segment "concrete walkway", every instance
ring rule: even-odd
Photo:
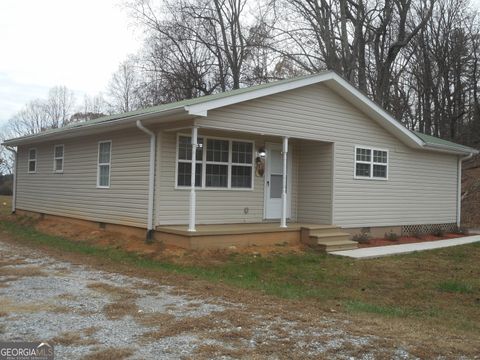
[[[400,254],[412,253],[412,252],[436,249],[472,243],[480,241],[480,235],[476,235],[474,236],[462,237],[453,239],[441,240],[417,243],[373,247],[350,250],[330,252],[330,254],[354,258],[361,259],[375,258]]]

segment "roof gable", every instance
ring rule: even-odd
[[[420,148],[423,146],[423,141],[402,125],[382,108],[334,72],[329,71],[318,74],[307,76],[289,81],[276,82],[269,86],[262,86],[251,88],[247,91],[232,93],[228,96],[217,98],[207,98],[200,102],[186,106],[186,110],[192,115],[207,116],[209,110],[211,110],[261,97],[266,96],[307,86],[320,83],[324,83],[332,89],[340,94],[375,120],[383,127],[398,137],[405,143],[410,146]]]

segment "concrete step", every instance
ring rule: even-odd
[[[328,244],[322,243],[317,244],[317,248],[326,252],[340,251],[345,250],[350,250],[357,249],[358,247],[358,243],[353,241],[347,241],[337,242],[333,242]]]
[[[350,240],[350,234],[346,233],[338,232],[340,233],[333,233],[318,235],[311,235],[311,243],[317,248],[324,251],[328,252],[335,251],[356,249],[358,247],[358,243]]]
[[[343,243],[348,243],[353,242],[349,238],[343,235],[338,236],[326,237],[319,238],[315,236],[312,237],[315,239],[316,244],[320,244],[329,245]],[[355,243],[357,244],[357,242],[354,242]]]
[[[302,227],[302,242],[314,248],[325,252],[354,249],[358,247],[358,243],[350,240],[351,234],[342,231],[342,229],[335,225],[314,225]]]
[[[310,231],[310,236],[316,236],[320,239],[321,238],[338,237],[343,236],[349,238],[352,236],[349,233],[341,231],[340,229],[336,229],[334,230],[330,229],[330,231],[322,231],[318,232],[318,230]]]
[[[314,226],[302,227],[302,231],[306,231],[310,233],[308,234],[314,234],[312,233],[318,234],[336,232],[341,230],[340,228],[334,225],[316,225],[318,226]]]
[[[358,247],[358,243],[354,241],[349,240],[349,236],[339,235],[341,236],[327,237],[319,238],[314,236],[312,242],[316,241],[316,247],[323,250],[328,252],[333,251],[346,250],[355,249]]]

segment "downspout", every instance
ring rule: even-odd
[[[458,159],[457,168],[457,212],[456,216],[457,224],[458,229],[461,225],[461,199],[462,195],[461,193],[462,171],[462,162],[467,160],[471,158],[473,155],[473,153],[470,153],[469,155]]]
[[[147,243],[148,242],[152,241],[154,228],[154,222],[153,218],[154,204],[155,169],[156,155],[156,137],[155,133],[145,127],[141,122],[141,120],[136,121],[137,128],[149,135],[150,137],[150,144],[149,167],[149,177],[148,200],[147,230],[146,239]]]
[[[16,150],[8,146],[5,146],[6,149],[10,151],[14,154],[14,158],[13,175],[12,194],[12,213],[13,215],[16,211],[16,192],[17,172],[17,162],[18,154]]]

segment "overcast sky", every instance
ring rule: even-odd
[[[76,92],[78,100],[82,98],[83,94],[94,95],[105,90],[112,74],[128,54],[134,53],[141,45],[141,34],[132,27],[125,10],[120,6],[123,0],[0,0],[0,125],[9,118],[28,101],[40,97],[46,97],[49,88],[58,85],[64,85]],[[474,4],[480,8],[480,0],[473,0]]]
[[[75,91],[79,99],[83,98],[83,94],[95,95],[105,89],[113,72],[127,55],[135,52],[141,45],[141,34],[132,27],[125,10],[121,6],[121,0],[0,0],[0,125],[30,100],[39,97],[46,97],[49,88],[58,85],[64,85]]]

